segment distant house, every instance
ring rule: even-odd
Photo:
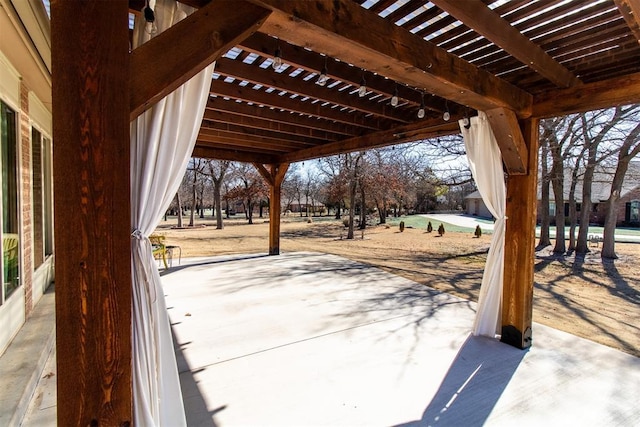
[[[466,214],[490,219],[494,217],[490,212],[487,207],[483,201],[481,196],[478,190],[477,190],[465,197],[466,203]]]
[[[291,203],[287,206],[287,210],[293,213],[307,212],[311,215],[315,215],[322,214],[326,211],[326,206],[322,203],[314,199],[310,199],[310,203]]]
[[[640,227],[640,161],[630,162],[622,188],[620,198],[617,207],[617,226]],[[603,225],[605,220],[605,202],[609,197],[611,189],[612,171],[600,170],[595,172],[592,186],[590,224]],[[486,207],[478,191],[474,192],[465,197],[467,214],[481,217],[492,218],[492,216]],[[570,176],[565,176],[564,188],[563,207],[566,217],[569,213]],[[582,180],[577,183],[575,197],[577,204],[577,211],[581,210],[580,200],[582,192]],[[556,207],[553,190],[551,187],[549,207],[551,217],[555,217]],[[538,212],[540,212],[541,204],[541,188],[539,182],[538,195]]]
[[[640,227],[640,161],[630,162],[621,191],[620,198],[617,205],[617,226]],[[605,203],[610,195],[613,170],[600,169],[595,171],[591,191],[591,209],[589,223],[597,225],[604,225],[605,217]],[[565,215],[569,215],[569,206],[570,176],[565,176],[563,203]],[[582,207],[580,202],[583,182],[579,180],[576,187],[575,196],[577,210],[580,212]],[[550,215],[554,217],[556,209],[553,188],[550,187]],[[538,213],[541,205],[539,185],[538,196]]]

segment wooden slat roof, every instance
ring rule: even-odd
[[[457,132],[456,119],[498,107],[514,112],[518,118],[541,117],[640,101],[640,49],[636,0],[577,0],[573,1],[529,0],[405,0],[305,1],[275,0],[223,1],[213,1],[238,10],[257,5],[271,12],[259,29],[225,53],[218,61],[211,85],[211,93],[194,155],[266,163],[301,160],[352,150],[404,142]],[[211,6],[208,0],[183,0],[203,10]],[[271,67],[277,49],[284,63],[278,70]],[[323,69],[330,78],[324,86],[316,84]],[[367,87],[364,97],[357,93],[363,81]],[[400,101],[395,107],[389,102],[396,92]],[[425,118],[417,118],[422,103],[425,107]],[[131,1],[132,9],[141,9],[139,1]],[[443,113],[450,112],[451,120],[444,120]]]

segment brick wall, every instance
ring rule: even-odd
[[[29,120],[29,88],[21,81],[20,96],[21,109],[20,116],[20,166],[21,188],[20,196],[22,209],[22,232],[20,241],[22,258],[21,279],[21,283],[24,287],[25,295],[25,313],[28,318],[33,308],[32,287],[33,268],[32,237],[32,209],[31,178],[32,174],[31,167],[31,128]]]

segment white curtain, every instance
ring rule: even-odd
[[[153,232],[177,191],[193,149],[203,116],[211,82],[214,64],[212,64],[132,122],[130,127],[131,149],[131,191],[133,304],[132,321],[134,426],[185,426],[186,422],[170,326],[160,279],[148,237]],[[157,0],[154,7],[158,34],[192,13],[193,9],[171,0]],[[152,37],[145,29],[145,20],[136,19],[133,40],[133,49]]]
[[[473,327],[473,334],[494,337],[500,332],[503,280],[505,227],[506,191],[500,150],[485,113],[479,112],[478,117],[470,118],[470,125],[468,130],[461,119],[460,125],[471,170],[479,191],[485,204],[495,219],[493,235],[484,270],[480,292],[477,312]]]

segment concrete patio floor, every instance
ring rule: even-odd
[[[533,331],[534,343],[530,351],[521,351],[490,339],[469,336],[476,305],[367,266],[332,255],[312,253],[289,253],[274,258],[262,255],[232,256],[190,260],[162,274],[174,334],[188,423],[194,426],[356,426],[412,426],[537,425],[626,426],[637,425],[640,416],[640,359],[621,352],[535,323]]]

